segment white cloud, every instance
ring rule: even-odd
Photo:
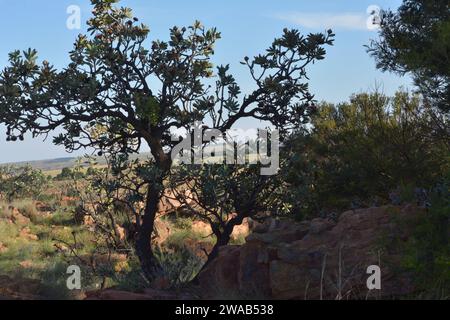
[[[326,29],[330,28],[334,30],[336,29],[355,30],[368,30],[367,22],[369,18],[367,15],[356,13],[344,13],[340,14],[324,13],[298,13],[295,12],[291,13],[274,15],[278,19],[283,20],[296,25],[312,29]]]

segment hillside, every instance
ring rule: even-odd
[[[20,162],[1,164],[0,166],[11,165],[20,166],[24,166],[28,164],[32,166],[35,169],[41,170],[45,172],[62,170],[63,168],[75,166],[76,163],[79,158],[75,157],[63,157],[65,158],[60,158],[39,160]],[[141,159],[146,159],[149,155],[149,153],[140,153],[142,154],[132,156],[129,158],[134,159],[138,158]],[[96,157],[96,161],[97,161],[99,165],[105,165],[106,163],[105,159],[101,157]]]

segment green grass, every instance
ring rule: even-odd
[[[43,214],[36,209],[33,200],[22,199],[10,204],[0,202],[0,243],[8,249],[0,255],[0,276],[5,275],[25,284],[29,281],[39,280],[39,288],[32,292],[42,298],[51,299],[68,299],[75,298],[74,294],[66,288],[67,267],[72,264],[79,265],[82,271],[82,287],[84,291],[100,289],[101,285],[136,292],[150,285],[144,278],[137,258],[131,251],[126,261],[104,260],[102,254],[108,252],[103,244],[98,242],[98,235],[85,226],[77,224],[74,220],[72,207],[61,207],[58,202],[51,208],[55,210],[49,214]],[[170,225],[171,233],[163,246],[156,254],[164,270],[162,276],[167,277],[172,287],[177,288],[188,282],[197,274],[204,262],[204,257],[199,257],[191,246],[194,242],[209,243],[214,244],[214,238],[192,230],[192,219],[179,217],[173,221],[169,219],[165,221]],[[30,219],[30,223],[25,226],[11,223],[9,217],[11,213],[9,205],[13,206]],[[82,263],[78,258],[70,254],[69,246],[74,246],[76,238],[76,254],[85,261],[90,261],[91,257],[98,258],[95,269],[91,265]],[[24,226],[28,228],[30,233],[37,236],[39,240],[31,240],[19,235]],[[66,247],[61,250],[56,245]],[[0,296],[2,288],[0,283]]]
[[[26,287],[27,282],[36,279],[40,282],[39,289],[33,293],[42,298],[55,299],[64,299],[73,298],[73,294],[66,288],[67,268],[70,264],[77,263],[76,259],[66,257],[54,246],[60,242],[73,243],[73,233],[77,233],[77,240],[80,244],[79,255],[90,255],[94,250],[93,240],[94,234],[81,226],[75,225],[71,211],[62,208],[50,215],[43,215],[38,212],[31,200],[19,200],[9,204],[0,202],[0,244],[8,249],[0,254],[0,275],[9,277],[22,284]],[[11,213],[8,209],[10,205],[18,209],[21,213],[32,221],[25,226],[11,223],[9,217]],[[95,288],[99,281],[86,267],[83,276],[85,289]],[[20,232],[25,227],[29,228],[30,233],[39,236],[37,241],[20,236]]]

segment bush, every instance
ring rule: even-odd
[[[434,188],[430,196],[430,207],[426,215],[419,218],[414,224],[415,232],[405,245],[403,267],[414,273],[414,278],[419,289],[428,298],[441,298],[448,299],[450,296],[450,198],[450,175],[444,181]]]
[[[47,177],[43,174],[41,170],[35,170],[29,165],[21,167],[13,166],[0,166],[0,196],[7,199],[9,201],[20,198],[37,198],[44,190],[48,183]]]
[[[400,91],[392,99],[378,93],[354,95],[349,102],[337,105],[323,103],[312,118],[312,128],[296,134],[286,145],[288,157],[288,169],[285,173],[286,181],[291,188],[288,201],[299,216],[316,215],[321,211],[330,212],[343,210],[356,207],[376,205],[389,200],[389,192],[401,185],[410,185],[423,188],[429,188],[440,178],[449,166],[449,146],[442,137],[437,136],[432,123],[432,111],[423,107],[419,98]]]
[[[202,259],[196,256],[190,249],[183,245],[181,245],[175,250],[168,252],[169,251],[164,251],[157,247],[155,251],[155,254],[163,270],[163,276],[169,279],[171,286],[175,287],[180,286],[189,282],[196,276],[201,269],[204,263]]]
[[[59,181],[63,181],[77,179],[81,179],[85,177],[85,174],[78,168],[72,169],[68,167],[66,167],[61,170],[61,172],[56,176],[55,176],[54,180]],[[92,176],[92,171],[91,174]]]

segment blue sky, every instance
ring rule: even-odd
[[[222,32],[222,38],[217,44],[214,62],[218,64],[229,64],[244,92],[248,92],[253,88],[245,67],[239,64],[244,56],[251,56],[264,51],[275,37],[281,34],[283,27],[296,28],[305,33],[321,31],[331,28],[336,32],[335,46],[329,49],[326,59],[313,66],[309,70],[311,91],[316,95],[316,99],[337,102],[345,101],[353,93],[374,89],[377,84],[381,86],[385,93],[391,94],[401,87],[409,88],[411,84],[410,78],[402,78],[376,70],[374,61],[365,51],[364,45],[377,36],[376,32],[371,31],[365,26],[369,16],[366,9],[373,4],[383,8],[395,9],[401,4],[401,0],[270,0],[193,0],[189,1],[175,0],[122,0],[121,5],[132,7],[136,15],[151,28],[150,38],[167,39],[168,29],[175,25],[188,25],[197,19],[207,26],[216,27]],[[77,35],[84,30],[84,23],[89,17],[91,9],[89,0],[0,0],[0,69],[7,63],[7,53],[16,49],[37,48],[40,58],[48,60],[57,67],[63,67],[67,61],[67,56]],[[6,143],[5,138],[5,129],[0,127],[0,163],[64,157],[68,155],[62,147],[52,146],[51,139],[45,142],[28,138],[24,142]],[[82,30],[70,30],[65,26],[68,15],[66,11],[69,5],[77,5],[81,8]]]

